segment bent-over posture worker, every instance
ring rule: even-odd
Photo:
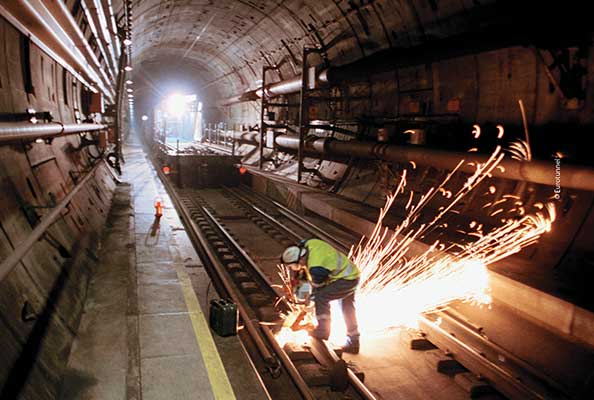
[[[315,309],[318,326],[310,332],[311,336],[325,340],[330,336],[331,316],[330,301],[336,300],[340,301],[348,337],[346,345],[341,348],[344,352],[356,354],[359,352],[359,334],[356,315],[355,302],[355,293],[359,282],[360,272],[357,266],[345,255],[326,242],[318,239],[308,239],[300,242],[298,246],[290,246],[283,253],[281,257],[283,263],[287,265],[296,264],[306,267],[311,278],[312,289],[312,299],[315,303]]]

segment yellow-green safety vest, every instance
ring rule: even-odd
[[[352,280],[356,279],[360,277],[360,271],[356,265],[350,261],[346,255],[340,252],[328,243],[318,239],[311,239],[306,241],[304,246],[308,251],[307,262],[308,268],[313,267],[322,267],[330,271],[329,277],[329,281],[333,282],[339,279]]]

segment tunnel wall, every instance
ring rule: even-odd
[[[104,162],[84,187],[73,199],[43,238],[36,243],[0,284],[0,346],[2,353],[0,360],[0,398],[55,399],[82,312],[88,285],[94,267],[99,235],[105,223],[115,185],[112,177]],[[78,149],[81,141],[78,135],[56,138],[50,143],[20,143],[3,144],[0,149],[0,261],[9,256],[15,247],[25,240],[39,221],[47,213],[68,194],[96,161],[97,149],[92,146]],[[6,57],[0,57],[0,113],[24,112],[28,107],[39,111],[50,111],[57,122],[73,123],[80,114],[80,84],[38,48],[30,43],[30,83],[34,88],[26,92],[25,75],[23,36],[0,17],[0,44]]]
[[[587,282],[591,282],[594,242],[590,234],[594,228],[594,194],[590,192],[564,188],[556,199],[553,186],[493,177],[487,179],[467,195],[454,207],[455,212],[447,213],[431,231],[420,240],[429,245],[436,240],[447,240],[446,247],[452,244],[467,245],[477,238],[466,234],[473,231],[472,227],[481,224],[485,233],[501,225],[508,219],[518,219],[528,215],[536,215],[544,204],[551,203],[555,206],[556,216],[551,232],[544,234],[536,245],[529,246],[519,253],[493,265],[494,270],[538,289],[565,299],[588,309],[594,309],[594,297]],[[416,200],[432,188],[438,188],[450,172],[428,166],[386,162],[375,160],[352,159],[339,162],[335,160],[311,158],[306,157],[303,164],[313,172],[303,172],[303,182],[309,186],[335,193],[339,196],[376,210],[384,206],[386,194],[394,191],[399,182],[401,173],[406,169],[407,183],[404,193],[399,195],[383,223],[391,228],[401,223],[407,215],[405,208],[412,189]],[[287,185],[262,184],[262,179],[254,181],[254,188],[288,204],[300,204],[299,190]],[[263,165],[265,169],[296,183],[297,167],[294,156],[286,153],[276,165],[269,161]],[[450,201],[445,192],[440,192],[422,211],[417,223],[428,222],[439,213],[440,208],[448,205]],[[257,166],[258,150],[254,145],[244,144],[237,149],[244,155],[243,163]],[[470,175],[463,173],[455,173],[444,188],[454,193],[462,187]],[[551,160],[551,181],[555,175],[555,163]],[[374,220],[378,214],[372,212],[367,218]]]
[[[346,80],[319,86],[321,96],[330,96],[331,101],[312,101],[307,110],[309,119],[346,127],[359,140],[378,140],[378,128],[386,129],[389,143],[404,144],[409,141],[404,131],[411,128],[423,129],[429,147],[465,151],[474,147],[488,155],[498,144],[506,148],[512,140],[525,139],[524,123],[518,100],[522,100],[534,158],[551,162],[551,183],[555,174],[554,156],[561,157],[563,163],[592,165],[588,142],[593,125],[594,97],[594,50],[591,33],[570,33],[572,24],[579,27],[579,8],[544,7],[536,20],[530,5],[497,2],[517,13],[522,24],[502,26],[501,36],[521,25],[527,27],[527,34],[512,45],[504,40],[488,49],[461,45],[443,56],[377,73],[360,72]],[[275,34],[261,41],[261,58],[251,58],[220,84],[222,93],[237,95],[243,90],[256,88],[264,65],[280,65],[279,70],[267,73],[267,82],[271,83],[300,74],[302,46],[322,48],[323,57],[311,56],[307,65],[323,68],[337,68],[387,50],[415,48],[477,30],[477,25],[487,29],[504,15],[491,15],[493,2],[395,2],[386,0],[374,2],[340,2],[315,8],[307,1],[271,10],[270,18],[294,35],[285,48],[273,49]],[[537,284],[552,286],[562,296],[568,287],[579,288],[576,302],[592,307],[594,303],[584,282],[591,278],[592,242],[584,234],[593,229],[592,193],[564,189],[560,199],[553,200],[553,187],[493,178],[489,184],[497,188],[493,201],[501,200],[505,194],[521,197],[526,212],[535,211],[534,204],[554,200],[558,215],[552,232],[517,256],[518,269],[509,273],[534,274],[530,279]],[[377,160],[306,160],[306,166],[314,172],[304,174],[307,184],[335,192],[349,199],[379,207],[383,205],[385,192],[390,188],[389,180],[408,168],[409,186],[418,194],[437,184],[448,172],[420,166],[413,172],[410,165],[387,164]],[[484,208],[486,187],[481,187],[460,206],[460,215],[452,216],[447,236],[462,238],[457,229],[463,230],[473,220],[496,227],[503,216],[491,207]],[[257,127],[260,119],[260,101],[249,101],[221,107],[226,113],[227,126]],[[294,180],[296,176],[295,155],[265,152],[268,157],[266,169]],[[272,107],[277,124],[287,122],[295,129],[299,120],[298,109],[293,107]],[[247,164],[257,165],[257,151],[246,144],[242,149]],[[298,24],[290,25],[289,8],[308,28],[306,34],[298,34]],[[299,104],[299,93],[273,98],[276,102]],[[433,215],[444,201],[435,201],[426,212]],[[472,135],[474,123],[481,126],[482,134],[477,140]],[[567,45],[555,40],[573,35],[573,44]],[[504,126],[504,139],[497,139],[497,124]],[[245,45],[241,51],[248,52],[250,39],[240,39]],[[537,266],[532,269],[522,269],[525,264]],[[271,22],[264,29],[276,30]],[[238,81],[252,83],[242,88]],[[395,211],[395,222],[403,216]],[[325,132],[322,136],[340,134]],[[394,61],[387,58],[377,63]],[[309,134],[321,134],[310,129]]]
[[[370,118],[403,118],[448,116],[454,117],[464,124],[501,124],[517,131],[522,131],[522,117],[517,100],[522,100],[526,111],[527,122],[531,128],[555,124],[592,124],[594,106],[592,85],[585,86],[582,100],[567,98],[554,87],[546,72],[547,65],[554,63],[544,51],[542,62],[534,49],[523,47],[512,47],[452,59],[398,69],[394,71],[370,76],[362,82],[342,84],[328,89],[335,99],[330,107],[316,104],[309,112],[321,120],[351,120],[363,116]],[[255,124],[259,119],[259,102],[246,102],[229,106],[229,123]],[[579,61],[587,65],[585,81],[592,82],[594,77],[593,47],[589,46],[586,57]],[[297,120],[297,110],[275,109],[280,119]],[[289,103],[299,103],[298,94],[287,96]],[[563,80],[558,69],[551,71],[557,81]],[[568,135],[583,134],[569,130]],[[403,134],[394,130],[391,135]],[[453,132],[454,137],[463,133]]]

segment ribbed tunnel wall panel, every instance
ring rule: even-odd
[[[40,240],[0,284],[0,320],[2,357],[0,361],[0,398],[15,398],[18,392],[22,398],[39,399],[55,399],[81,314],[94,262],[91,255],[105,222],[115,184],[105,165],[101,165],[96,174],[68,206],[63,215],[49,230],[50,238],[63,246],[74,257],[65,259],[48,240]],[[81,178],[91,162],[87,150],[72,151],[81,144],[78,136],[56,137],[51,144],[27,143],[16,143],[0,146],[0,259],[5,259],[17,245],[27,238],[33,228],[25,213],[43,215],[49,208],[33,208],[51,206],[54,200],[57,204],[75,187],[75,179]],[[0,43],[7,57],[0,57],[0,113],[21,113],[30,108],[40,111],[50,111],[55,119],[67,123],[74,123],[75,109],[80,109],[80,85],[74,86],[71,74],[66,74],[67,105],[64,100],[63,69],[34,45],[30,44],[31,72],[34,94],[25,93],[21,61],[21,34],[0,17]]]

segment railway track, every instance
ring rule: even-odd
[[[282,392],[285,398],[324,399],[376,399],[374,395],[346,365],[334,351],[324,341],[313,341],[310,348],[288,354],[278,343],[274,337],[273,328],[280,326],[280,313],[288,309],[286,303],[276,301],[281,297],[271,281],[225,227],[224,223],[209,204],[194,192],[176,191],[161,173],[159,173],[172,199],[186,226],[189,235],[206,264],[218,292],[234,301],[237,305],[248,343],[246,347],[252,349],[250,356],[258,358],[256,365],[262,366],[268,373],[265,382],[270,392]],[[292,391],[299,394],[290,394],[287,385],[287,380],[280,377],[290,377]],[[280,240],[280,231],[275,230],[270,226],[270,232]],[[255,219],[262,224],[263,219]],[[285,237],[285,241],[291,240]]]
[[[175,191],[161,175],[184,220],[194,242],[208,258],[211,270],[217,277],[219,289],[237,303],[245,328],[266,369],[274,376],[282,370],[289,378],[302,399],[325,398],[332,388],[327,385],[314,386],[307,382],[304,365],[330,371],[340,363],[340,357],[323,342],[315,342],[309,350],[308,361],[292,360],[285,350],[280,347],[274,338],[273,330],[267,324],[273,324],[278,321],[280,312],[287,309],[282,303],[276,308],[272,306],[280,295],[276,290],[274,284],[225,226],[225,217],[219,216],[206,200],[192,191]],[[444,311],[423,316],[420,321],[420,328],[425,338],[444,351],[447,357],[460,363],[461,367],[469,370],[500,393],[511,399],[568,399],[566,387],[491,341],[463,317],[452,312]],[[326,232],[282,205],[261,195],[244,188],[222,188],[220,192],[227,204],[242,214],[239,218],[249,221],[262,230],[282,247],[292,244],[305,237],[317,237],[328,241],[343,251],[348,251],[348,243],[354,243],[357,238],[337,235]],[[369,399],[378,398],[358,377],[354,371],[348,369],[348,388],[337,396]]]
[[[453,359],[491,385],[495,390],[512,399],[570,399],[567,386],[559,382],[554,378],[539,370],[520,358],[493,342],[485,335],[480,326],[474,325],[463,316],[451,309],[420,316],[419,326],[424,337],[429,341],[442,350]],[[233,195],[241,200],[243,207],[250,209],[264,217],[273,223],[278,218],[284,218],[294,221],[299,221],[300,217],[285,207],[276,202],[254,192],[250,193],[245,190],[227,190]],[[331,242],[342,251],[348,251],[348,245],[317,229],[315,231],[318,237]],[[267,202],[269,207],[277,208],[276,214],[265,212]],[[350,242],[355,243],[356,239]]]

